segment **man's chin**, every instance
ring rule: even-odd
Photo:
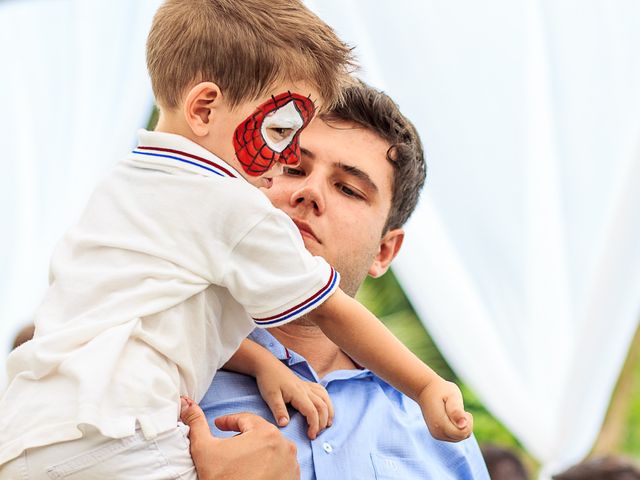
[[[322,254],[319,243],[316,240],[304,235],[302,237],[304,244],[306,248],[312,255],[317,256],[322,256]]]

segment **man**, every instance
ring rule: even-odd
[[[402,226],[415,207],[426,174],[422,147],[413,126],[401,115],[396,106],[387,96],[361,84],[348,89],[344,105],[314,121],[302,135],[302,164],[297,167],[286,167],[284,175],[275,179],[272,188],[266,191],[273,204],[287,213],[298,227],[308,250],[327,259],[342,275],[341,289],[353,296],[367,275],[377,277],[385,273],[401,246],[404,236]],[[456,444],[436,441],[428,433],[417,405],[367,370],[363,370],[326,337],[314,323],[311,316],[267,331],[255,331],[251,338],[268,349],[300,376],[311,382],[319,382],[327,388],[336,411],[333,425],[313,440],[307,439],[305,418],[293,411],[290,424],[280,431],[296,444],[302,479],[359,479],[388,478],[489,479],[477,444],[473,438]],[[221,370],[201,403],[209,420],[236,411],[251,411],[273,422],[271,414],[262,400],[253,378]],[[195,415],[187,422],[192,424],[192,454],[198,466],[211,441],[224,441],[207,436]],[[217,424],[229,431],[226,420]],[[227,435],[214,427],[217,436]],[[270,467],[267,459],[261,459],[262,464]]]

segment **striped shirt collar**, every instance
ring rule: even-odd
[[[244,179],[235,169],[215,155],[201,146],[182,136],[170,133],[149,131],[142,129],[139,133],[138,145],[131,153],[131,158],[135,161],[149,165],[165,167],[170,170],[185,170],[202,175]]]

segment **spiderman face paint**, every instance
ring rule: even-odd
[[[235,129],[233,143],[236,155],[244,170],[249,176],[259,176],[265,173],[277,162],[285,164],[296,164],[300,161],[299,140],[299,134],[308,125],[315,113],[315,105],[311,99],[295,93],[285,92],[271,98],[260,106]]]

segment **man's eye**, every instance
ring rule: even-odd
[[[272,127],[267,129],[267,134],[272,141],[278,142],[287,138],[293,132],[293,128],[282,128]]]
[[[284,166],[283,171],[284,175],[297,176],[303,176],[305,172],[301,169],[288,166]]]
[[[352,197],[358,199],[362,199],[364,198],[362,194],[346,185],[342,184],[339,184],[338,187],[341,192],[347,196]]]

